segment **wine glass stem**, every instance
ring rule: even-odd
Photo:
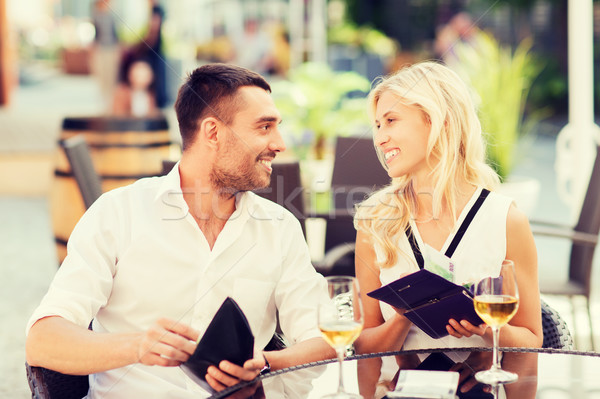
[[[344,357],[345,348],[341,348],[343,349],[336,349],[337,354],[339,363],[339,376],[338,393],[345,393],[344,385],[343,380],[343,371],[342,369]]]
[[[499,328],[497,327],[490,327],[492,328],[493,340],[493,363],[492,368],[497,370],[501,368],[501,364],[500,366],[498,351],[499,353]]]

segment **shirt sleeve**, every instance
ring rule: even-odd
[[[98,199],[88,210],[76,225],[69,239],[67,246],[67,256],[55,275],[47,293],[27,323],[26,335],[34,323],[42,318],[50,316],[60,316],[78,325],[87,327],[100,308],[106,304],[110,295],[114,276],[116,269],[120,229],[118,223],[119,217],[117,209],[109,194],[105,194]]]
[[[324,277],[315,270],[311,262],[307,245],[298,220],[290,214],[281,236],[282,240],[283,262],[283,272],[275,290],[275,298],[279,314],[279,319],[282,330],[285,335],[291,342],[295,343],[316,337],[321,337],[317,321],[317,308],[319,301],[319,297],[327,295],[326,283]]]

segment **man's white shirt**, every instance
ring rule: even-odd
[[[236,210],[229,218],[211,250],[206,239],[189,211],[181,190],[177,165],[167,176],[142,179],[132,185],[111,191],[99,198],[80,220],[67,243],[68,254],[56,275],[49,290],[27,325],[27,331],[40,318],[57,315],[86,328],[93,318],[93,330],[97,332],[132,332],[148,329],[159,317],[166,317],[186,323],[203,332],[226,297],[234,298],[245,313],[255,337],[255,349],[262,350],[271,338],[276,327],[278,312],[281,329],[292,343],[319,336],[316,313],[319,295],[326,295],[325,280],[313,269],[299,222],[284,208],[252,193],[241,193],[236,196]],[[133,397],[196,398],[207,394],[178,368],[135,365],[92,375],[89,398]]]

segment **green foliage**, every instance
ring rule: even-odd
[[[542,70],[532,86],[528,101],[528,105],[539,108],[546,107],[550,109],[555,114],[566,114],[568,105],[568,84],[566,74],[562,73],[560,69],[559,63],[556,57],[552,55],[537,55],[544,66]]]
[[[474,42],[458,44],[456,48],[457,60],[450,65],[476,92],[476,99],[483,130],[488,142],[487,150],[489,163],[494,167],[502,179],[506,178],[513,169],[520,140],[530,134],[541,117],[541,112],[529,112],[525,117],[525,103],[533,81],[541,69],[530,52],[532,43],[529,39],[522,41],[514,52],[508,47],[501,46],[490,34],[483,32],[476,37]]]
[[[474,3],[480,3],[488,7],[499,7],[507,5],[520,9],[527,10],[531,9],[538,0],[478,0]],[[552,0],[550,1],[556,1]]]
[[[359,48],[363,51],[380,55],[384,57],[393,56],[398,50],[399,45],[393,40],[380,31],[371,26],[365,25],[360,27],[353,23],[343,23],[330,28],[328,32],[328,42],[331,44],[338,44],[347,45]]]
[[[146,36],[148,29],[146,26],[142,26],[135,28],[128,26],[123,27],[117,27],[117,35],[119,39],[119,42],[127,46],[131,46],[136,44],[142,41]]]
[[[368,124],[366,112],[366,97],[350,98],[348,94],[358,92],[367,92],[371,86],[368,80],[356,72],[336,72],[330,69],[326,64],[314,63],[305,63],[290,72],[288,79],[272,83],[273,98],[282,115],[284,127],[298,138],[302,137],[307,130],[313,133],[311,143],[305,143],[313,146],[323,142],[326,138],[351,133],[361,126]],[[315,157],[319,158],[323,155],[316,152]]]

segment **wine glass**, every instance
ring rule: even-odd
[[[502,370],[500,364],[498,355],[499,337],[499,329],[504,325],[510,321],[517,311],[519,300],[514,264],[511,260],[504,260],[501,266],[499,277],[486,277],[476,284],[474,294],[474,301],[475,311],[487,325],[491,327],[493,334],[493,363],[490,369],[476,373],[475,378],[480,382],[491,385],[507,383],[516,381],[518,377],[517,374]]]
[[[328,295],[321,298],[318,307],[318,325],[326,342],[336,350],[339,362],[339,380],[337,392],[326,396],[323,398],[363,398],[359,395],[352,394],[344,390],[342,367],[347,346],[353,343],[360,334],[363,327],[363,313],[357,279],[349,276],[331,276],[326,278],[328,287]]]

